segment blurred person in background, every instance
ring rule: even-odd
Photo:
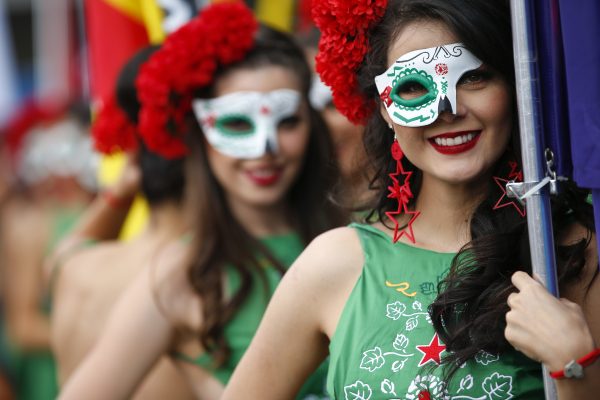
[[[323,83],[315,70],[315,60],[318,50],[318,43],[320,35],[318,30],[314,26],[298,34],[296,38],[303,49],[313,72],[312,84],[310,94],[310,101],[314,108],[320,112],[328,127],[331,135],[341,179],[336,188],[336,200],[341,206],[352,210],[361,209],[368,200],[371,193],[368,189],[369,163],[363,143],[364,127],[352,123],[342,114],[338,111],[334,104],[331,89]]]
[[[97,164],[87,132],[87,121],[72,112],[65,112],[47,120],[34,122],[22,140],[20,149],[14,158],[15,178],[1,210],[0,227],[0,247],[5,328],[11,348],[11,359],[19,399],[54,399],[57,392],[55,366],[50,351],[50,329],[49,322],[50,304],[43,272],[43,261],[59,240],[72,226],[95,192],[95,171]]]
[[[138,92],[142,106],[138,128],[148,147],[167,157],[176,157],[189,152],[186,172],[191,231],[189,238],[176,240],[154,257],[117,303],[97,344],[65,385],[61,394],[62,399],[129,398],[160,357],[170,354],[199,399],[217,399],[253,336],[268,302],[283,273],[308,242],[321,232],[338,224],[338,212],[327,201],[327,191],[335,178],[327,130],[319,115],[308,103],[311,73],[301,50],[286,34],[258,25],[250,10],[240,2],[210,5],[197,17],[167,38],[164,44],[139,71]],[[323,398],[325,377],[322,370],[305,387],[301,398]]]
[[[184,187],[184,158],[166,159],[148,150],[139,140],[136,129],[140,106],[134,84],[139,68],[158,47],[154,46],[142,49],[126,65],[121,72],[116,86],[116,104],[110,101],[103,107],[93,128],[96,149],[108,153],[120,148],[131,151],[120,179],[95,200],[71,235],[66,240],[61,250],[63,254],[52,272],[53,291],[52,346],[57,361],[60,384],[66,381],[93,347],[102,332],[114,304],[125,289],[142,270],[150,265],[153,258],[168,241],[178,240],[188,228],[182,206]],[[193,399],[193,394],[169,358],[163,358],[149,374],[133,397],[139,399]],[[143,232],[131,241],[126,242],[111,240],[98,243],[90,247],[84,245],[107,238],[106,230],[109,225],[118,226],[139,188],[150,206],[149,220]]]

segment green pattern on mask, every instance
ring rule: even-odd
[[[443,80],[441,83],[442,94],[447,95],[448,83],[446,80]]]
[[[407,68],[400,72],[392,82],[392,89],[390,97],[398,108],[401,109],[411,111],[418,110],[426,107],[433,103],[437,97],[439,92],[436,84],[432,76],[425,71],[414,68]],[[398,91],[401,87],[403,85],[410,82],[414,82],[423,86],[427,91],[427,93],[417,98],[411,99],[404,99],[398,95]]]
[[[251,135],[256,132],[256,128],[254,122],[252,119],[245,115],[239,114],[230,114],[218,118],[215,123],[215,127],[222,133],[228,136],[237,137]],[[231,124],[240,122],[244,124],[248,124],[248,129],[232,129]]]

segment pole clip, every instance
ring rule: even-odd
[[[526,199],[534,195],[540,195],[540,191],[544,186],[549,185],[549,190],[551,194],[556,195],[559,191],[559,182],[569,180],[566,177],[558,176],[556,172],[553,168],[554,164],[554,153],[548,148],[545,149],[546,168],[546,176],[539,182],[534,181],[530,182],[508,182],[506,185],[506,192],[508,197],[515,198],[524,206]]]

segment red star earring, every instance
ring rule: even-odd
[[[412,243],[416,243],[412,226],[415,219],[420,215],[420,211],[409,211],[408,204],[413,195],[410,186],[411,171],[405,171],[402,165],[401,161],[403,157],[403,151],[395,138],[391,148],[392,157],[396,160],[396,170],[388,175],[392,181],[392,185],[388,187],[389,193],[387,198],[395,198],[398,202],[398,208],[394,211],[388,211],[384,214],[394,223],[394,231],[393,242],[396,243],[404,234]],[[402,230],[396,218],[400,214],[405,214],[410,216],[410,220]]]
[[[518,170],[518,163],[515,161],[509,161],[509,165],[511,170],[508,175],[508,179],[504,179],[499,177],[493,177],[493,178],[502,191],[502,195],[496,203],[492,209],[495,210],[512,205],[521,216],[525,218],[526,211],[521,204],[515,201],[508,198],[506,191],[506,184],[510,182],[523,182],[523,172]]]

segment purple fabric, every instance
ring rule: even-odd
[[[558,0],[560,8],[560,20],[562,32],[567,89],[568,106],[571,148],[573,165],[573,178],[581,186],[600,190],[600,26],[600,2],[595,0],[580,1],[564,0]]]
[[[595,214],[595,224],[596,228],[600,227],[600,72],[600,2],[595,0],[580,1],[564,0],[559,0],[566,76],[571,147],[573,167],[573,179],[581,186],[593,189],[593,202]],[[599,250],[600,248],[600,235],[596,235]]]
[[[537,39],[536,44],[537,49],[540,86],[539,91],[542,99],[543,107],[542,114],[544,147],[548,147],[553,151],[556,171],[560,176],[572,176],[572,165],[569,135],[564,133],[569,130],[568,121],[568,101],[566,95],[565,70],[558,0],[550,0],[546,1],[537,1],[533,3],[536,18],[535,31]]]

